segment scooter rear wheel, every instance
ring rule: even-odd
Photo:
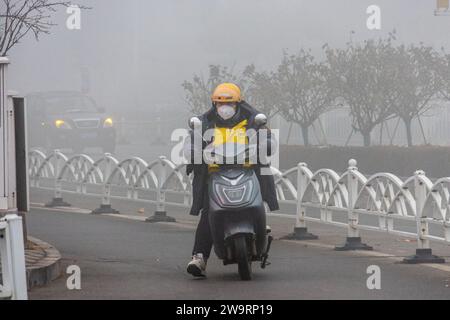
[[[234,240],[236,258],[238,265],[238,270],[241,280],[248,281],[252,279],[252,271],[251,264],[252,262],[248,252],[246,239],[243,235]]]

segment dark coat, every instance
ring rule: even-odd
[[[207,208],[208,204],[208,192],[206,188],[208,176],[208,164],[189,164],[186,169],[188,176],[192,171],[194,175],[192,188],[193,194],[193,202],[190,213],[192,215],[197,216],[203,208]],[[260,171],[262,167],[269,167],[266,165],[255,165],[255,172],[260,183],[262,198],[268,205],[271,211],[279,210],[279,208],[273,175],[261,175]],[[246,118],[248,122],[247,129],[256,129],[254,122],[254,118],[259,112],[244,101],[238,104],[238,113],[236,122],[242,121]],[[202,122],[203,128],[202,126],[203,133],[207,130],[215,127],[216,123],[220,124],[220,120],[213,106],[211,109],[199,117]],[[207,145],[205,142],[203,148]]]

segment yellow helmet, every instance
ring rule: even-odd
[[[242,98],[241,96],[241,92],[240,88],[236,85],[232,83],[224,83],[217,86],[212,95],[212,101],[215,102],[232,102],[236,103],[241,102]]]

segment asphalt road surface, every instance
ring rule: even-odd
[[[278,240],[274,242],[271,253],[271,264],[265,271],[254,265],[254,279],[249,282],[240,282],[236,266],[224,266],[214,257],[208,262],[208,279],[196,280],[185,272],[195,234],[193,228],[184,224],[154,224],[108,216],[100,216],[33,209],[27,219],[29,233],[56,246],[63,256],[63,269],[75,264],[81,268],[81,290],[68,290],[66,284],[68,275],[64,273],[61,277],[46,287],[33,289],[28,296],[32,299],[312,299],[450,299],[449,281],[450,273],[425,266],[399,264],[385,257],[333,251],[328,248]],[[381,290],[371,290],[367,289],[367,267],[375,264],[381,268]]]

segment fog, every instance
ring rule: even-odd
[[[450,25],[450,16],[434,16],[435,0],[419,1],[398,0],[394,1],[375,1],[347,0],[333,1],[267,0],[163,1],[133,0],[129,1],[109,0],[83,0],[77,3],[91,8],[81,12],[81,30],[69,30],[66,25],[69,15],[64,8],[52,14],[53,26],[49,35],[42,34],[38,42],[30,34],[10,51],[9,88],[24,95],[34,92],[61,90],[87,91],[106,112],[127,126],[118,127],[118,143],[152,139],[153,135],[162,135],[162,140],[167,143],[174,128],[185,127],[190,111],[181,83],[197,74],[207,77],[209,65],[223,65],[239,72],[247,65],[254,64],[258,70],[275,70],[280,63],[284,50],[294,53],[301,49],[310,49],[319,59],[323,58],[323,44],[339,49],[350,42],[359,43],[368,39],[385,38],[391,31],[396,30],[396,44],[424,43],[438,49],[450,47],[447,31]],[[347,139],[351,119],[346,115],[324,117],[326,130],[331,136],[326,143],[342,145]],[[366,25],[368,5],[378,5],[381,10],[381,30],[369,30]],[[291,132],[283,129],[280,134],[284,143],[302,144],[300,128],[294,125]],[[334,129],[337,116],[345,119],[338,127],[347,129],[338,134]],[[286,120],[276,119],[273,126],[287,128]],[[349,142],[357,145],[363,142],[356,134]],[[413,135],[420,140],[421,134],[415,124]],[[435,143],[450,143],[450,137],[445,137]],[[313,143],[321,143],[324,139],[314,136]],[[156,118],[161,119],[157,128],[154,122]],[[401,145],[405,138],[399,137]]]
[[[56,13],[52,20],[58,25],[51,30],[51,35],[43,35],[38,43],[31,36],[24,40],[11,51],[11,88],[25,94],[32,91],[64,89],[79,90],[81,86],[81,74],[83,69],[88,70],[90,81],[90,92],[104,107],[115,109],[128,108],[128,112],[135,108],[156,109],[158,104],[170,104],[185,108],[183,91],[180,84],[186,79],[191,79],[194,73],[206,73],[209,63],[240,67],[253,63],[261,69],[271,69],[279,62],[283,49],[295,51],[301,48],[310,48],[317,53],[324,43],[340,47],[352,37],[354,41],[384,36],[395,28],[400,42],[421,42],[438,47],[450,45],[447,31],[450,24],[450,18],[445,16],[434,17],[435,1],[410,1],[406,0],[382,1],[341,0],[337,1],[264,0],[164,1],[133,0],[129,1],[109,0],[81,1],[80,3],[93,8],[82,12],[81,30],[68,30],[64,24],[68,16],[64,10]],[[381,7],[382,28],[379,32],[366,29],[366,7],[375,3]]]
[[[239,300],[300,299],[449,299],[449,264],[438,267],[450,254],[450,14],[435,16],[436,0],[72,0],[82,6],[80,29],[71,30],[67,22],[71,15],[63,5],[51,14],[50,34],[41,34],[37,42],[31,32],[8,52],[9,62],[2,55],[9,20],[28,21],[22,17],[10,19],[1,6],[26,0],[0,0],[0,182],[0,215],[9,214],[0,221],[0,299],[29,293],[31,299],[235,299]],[[381,9],[381,29],[369,30],[367,9],[374,4]],[[266,303],[256,305],[224,304],[213,313],[237,307],[238,314],[253,314]],[[239,88],[228,83],[221,86],[222,91],[211,96],[211,90],[221,82],[236,82],[242,89],[244,103]],[[213,105],[217,117],[193,118]],[[9,91],[26,98],[6,99],[4,83]],[[178,306],[176,314],[187,314],[188,303]],[[206,278],[206,264],[210,281],[191,281],[191,276]],[[411,264],[426,263],[425,267],[404,267],[400,262]],[[25,251],[22,245],[22,225],[25,229]],[[218,77],[210,77],[211,70],[217,71]],[[45,1],[27,0],[42,5]],[[374,249],[374,254],[359,253]]]

